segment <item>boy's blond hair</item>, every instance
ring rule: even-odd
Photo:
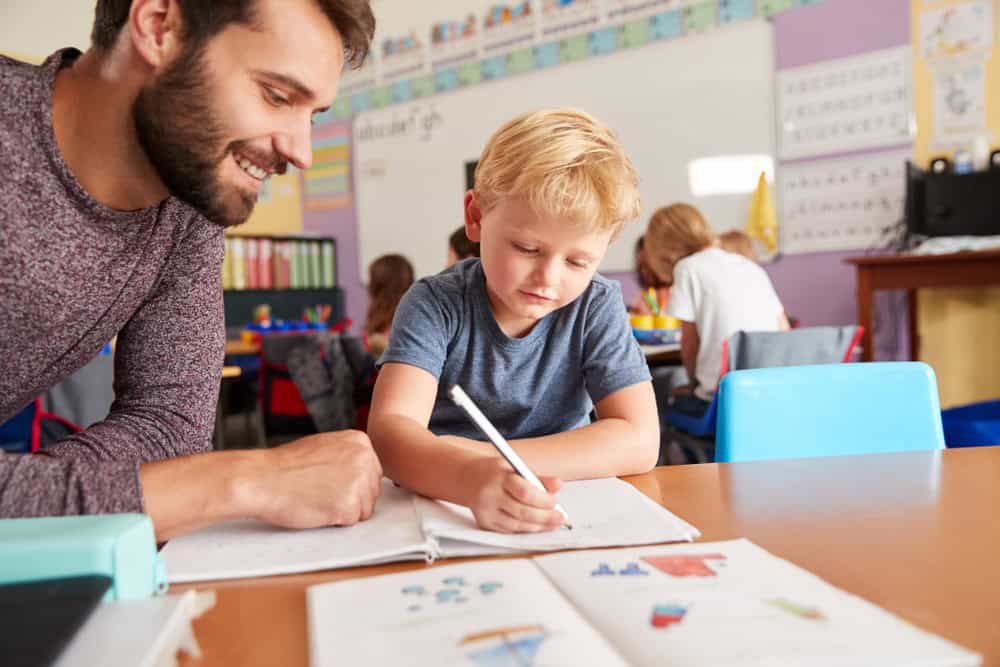
[[[758,259],[756,251],[754,247],[752,238],[745,232],[738,230],[734,230],[721,234],[718,239],[720,248],[728,252],[739,254],[756,263]]]
[[[710,247],[716,243],[716,236],[698,209],[688,204],[678,203],[658,209],[650,218],[644,238],[644,246],[649,264],[661,280],[672,283],[674,265],[683,258]]]
[[[637,174],[614,133],[605,125],[585,112],[569,108],[551,108],[523,114],[506,123],[494,133],[481,154],[475,173],[475,196],[481,210],[486,213],[502,198],[520,198],[528,202],[536,211],[581,223],[592,229],[616,229],[638,217],[640,209]]]

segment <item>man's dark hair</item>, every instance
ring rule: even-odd
[[[200,47],[231,23],[253,24],[256,0],[178,0],[184,23],[185,38],[188,42],[188,47]],[[370,5],[370,0],[315,0],[323,10],[343,40],[346,60],[354,68],[360,67],[369,51],[375,28],[375,20]],[[128,18],[132,0],[97,0],[94,24],[91,35],[93,47],[99,52],[108,52],[112,48]]]

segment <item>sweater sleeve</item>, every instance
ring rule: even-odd
[[[137,464],[125,462],[92,462],[56,459],[44,454],[5,454],[0,451],[0,518],[18,518],[68,515],[143,512],[143,504]]]
[[[167,262],[157,284],[118,335],[115,357],[115,398],[108,416],[80,433],[65,438],[46,451],[56,459],[81,462],[114,462],[138,464],[209,450],[224,354],[224,318],[220,275],[224,245],[221,229],[200,217],[193,222]],[[108,488],[98,484],[92,490]]]

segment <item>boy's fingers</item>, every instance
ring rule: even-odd
[[[504,491],[512,498],[520,503],[534,507],[544,509],[552,509],[555,505],[555,499],[552,495],[537,488],[513,472],[505,477],[503,485]]]
[[[524,525],[537,527],[533,529],[541,529],[546,527],[553,521],[553,514],[558,515],[560,514],[552,509],[542,509],[529,506],[512,500],[501,507],[501,510]],[[526,527],[520,530],[526,530]]]
[[[551,529],[545,522],[540,522],[529,519],[520,518],[516,515],[510,513],[505,508],[501,508],[498,514],[498,521],[503,527],[506,532],[517,533],[533,533]],[[520,510],[516,511],[520,514]]]
[[[539,478],[549,493],[555,494],[561,489],[563,482],[560,478],[553,476],[543,476]]]

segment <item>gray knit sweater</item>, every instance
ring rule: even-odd
[[[70,172],[56,145],[52,123],[52,90],[56,72],[80,55],[76,50],[64,50],[37,67],[0,57],[0,394],[0,422],[5,421],[41,393],[91,360],[116,333],[115,400],[108,418],[36,455],[0,455],[0,517],[143,511],[143,501],[138,476],[138,464],[208,450],[223,356],[224,331],[220,268],[224,249],[222,231],[174,196],[147,210],[114,211],[93,200]]]

